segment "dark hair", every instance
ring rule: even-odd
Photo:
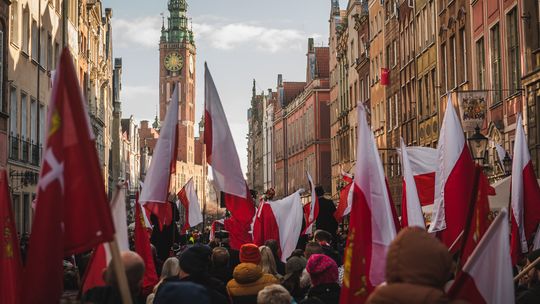
[[[315,192],[317,196],[323,196],[325,194],[325,190],[324,190],[323,186],[316,186],[315,188]]]
[[[277,241],[273,239],[266,240],[264,245],[270,248],[274,256],[274,257],[278,257],[278,243]]]
[[[305,249],[304,254],[307,260],[313,254],[322,254],[323,252],[323,250],[320,244],[316,242],[308,242]]]
[[[314,234],[314,239],[319,242],[320,241],[324,241],[328,243],[332,242],[333,238],[331,234],[328,232],[324,230],[316,230]]]
[[[212,254],[212,262],[214,267],[224,266],[228,265],[228,264],[230,257],[229,253],[226,248],[222,247],[217,247],[213,249]]]

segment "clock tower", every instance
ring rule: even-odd
[[[180,122],[178,136],[178,161],[188,164],[193,164],[195,157],[194,133],[195,111],[195,75],[196,49],[192,29],[188,27],[187,6],[186,0],[168,0],[168,7],[169,14],[166,25],[164,19],[163,21],[159,46],[160,57],[159,106],[159,119],[162,123],[165,119],[167,107],[176,85],[179,89],[179,116]]]

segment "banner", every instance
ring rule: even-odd
[[[458,97],[460,116],[463,128],[465,132],[471,132],[475,130],[476,126],[482,127],[484,120],[486,116],[486,102],[487,92],[483,91],[478,91],[476,92],[459,92]]]

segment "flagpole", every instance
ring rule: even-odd
[[[116,275],[119,290],[122,298],[122,302],[125,304],[132,304],[132,300],[130,291],[128,285],[125,269],[120,257],[120,252],[117,240],[116,235],[114,235],[113,240],[109,244],[111,252],[112,258],[111,263],[113,264],[113,268]]]
[[[540,263],[540,257],[537,258],[537,259],[532,262],[526,267],[517,275],[514,278],[514,282],[516,282],[522,277],[526,274],[537,265]]]

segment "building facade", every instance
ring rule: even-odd
[[[0,41],[1,45],[0,52],[1,57],[0,60],[1,67],[0,68],[0,147],[8,147],[9,133],[8,127],[9,125],[9,95],[7,94],[8,90],[8,60],[10,24],[9,20],[10,12],[9,6],[11,1],[5,0],[0,2]],[[8,153],[7,148],[2,148],[0,151],[0,169],[7,169]]]
[[[7,83],[2,91],[9,103],[9,116],[7,126],[9,137],[6,145],[2,147],[1,155],[7,151],[7,170],[9,175],[11,196],[18,232],[22,234],[30,232],[32,215],[31,204],[36,195],[36,186],[40,168],[43,147],[45,143],[45,123],[52,85],[52,72],[56,67],[62,46],[66,46],[71,52],[77,66],[79,52],[78,31],[78,1],[13,0],[9,7],[9,33],[2,34],[4,61],[3,70],[7,69],[7,75],[2,81]],[[0,9],[0,16],[8,11]]]
[[[263,165],[264,153],[263,148],[264,144],[263,129],[263,122],[265,114],[265,109],[267,97],[263,91],[260,95],[256,93],[256,83],[253,79],[251,106],[248,110],[248,126],[249,132],[247,136],[248,142],[248,146],[247,150],[248,154],[247,182],[250,189],[257,191],[258,194],[264,192],[264,175],[265,171]]]

